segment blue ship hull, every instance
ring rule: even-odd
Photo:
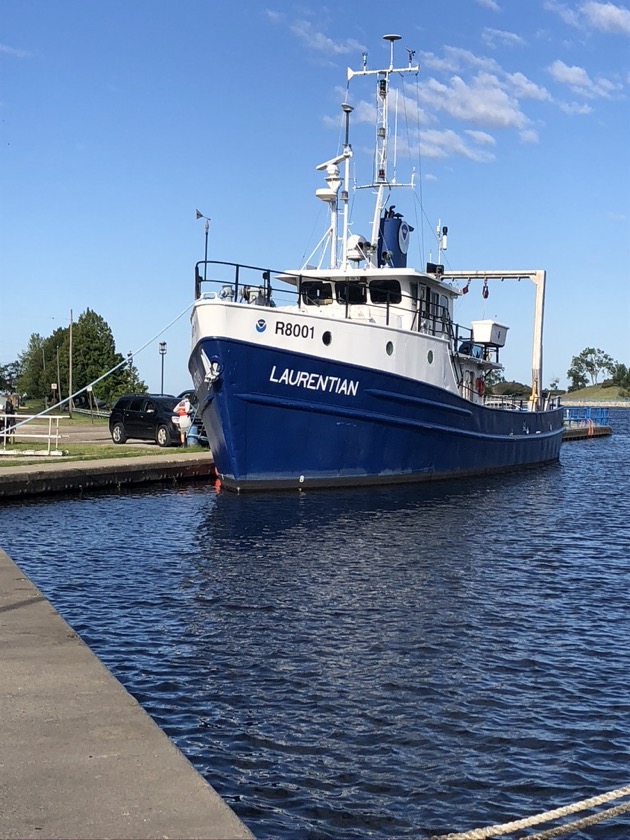
[[[225,486],[239,491],[272,488],[298,488],[412,482],[501,471],[557,461],[562,440],[563,413],[561,408],[538,412],[494,409],[475,404],[441,388],[378,370],[349,365],[224,338],[204,338],[197,344],[190,358],[190,371],[197,386],[200,408],[218,475]],[[205,383],[201,353],[219,365],[219,378],[213,383]]]

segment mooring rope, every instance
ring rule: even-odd
[[[527,836],[524,840],[552,840],[552,838],[558,837],[571,831],[578,830],[603,821],[610,819],[626,812],[630,811],[630,800],[612,808],[600,811],[588,817],[561,825],[555,828],[547,830],[543,832]]]
[[[630,796],[630,784],[621,788],[562,807],[551,810],[540,814],[506,823],[489,826],[461,833],[451,833],[444,835],[433,835],[427,840],[481,840],[512,833],[521,829],[527,828],[583,811],[620,798]],[[576,821],[559,826],[534,835],[528,835],[527,840],[549,840],[575,830],[609,819],[630,810],[630,801],[629,801]]]

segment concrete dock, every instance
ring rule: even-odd
[[[590,426],[584,425],[579,426],[569,426],[564,429],[563,436],[563,441],[582,440],[613,435],[611,426],[595,425]]]
[[[0,838],[72,839],[106,838],[252,838],[251,833],[138,704],[84,644],[4,551],[0,550],[0,644],[3,665],[0,675]]]
[[[211,454],[207,451],[201,452],[189,452],[184,449],[174,448],[167,453],[141,455],[128,457],[77,461],[66,461],[61,457],[45,463],[5,466],[0,461],[0,500],[59,493],[82,493],[105,488],[116,489],[125,485],[144,484],[161,481],[180,482],[195,479],[209,479],[213,473],[214,466]]]

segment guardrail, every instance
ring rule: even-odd
[[[61,454],[59,447],[60,434],[59,429],[59,420],[67,419],[62,415],[20,415],[0,413],[0,439],[2,448],[0,454],[4,455],[11,454],[28,454],[18,450],[7,450],[7,443],[15,443],[15,438],[37,439],[46,441],[45,455],[56,455]],[[28,422],[35,419],[48,424],[48,432],[43,432],[22,431]],[[36,454],[44,454],[44,449],[33,453]],[[53,440],[55,445],[54,451],[52,447]]]
[[[565,408],[564,417],[564,422],[567,427],[579,427],[591,425],[600,426],[609,426],[609,407],[593,406],[581,406],[579,407],[569,407]]]
[[[110,415],[110,411],[93,410],[73,407],[72,412],[76,414],[96,417],[108,419]]]

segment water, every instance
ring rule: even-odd
[[[630,646],[630,411],[611,411],[612,437],[564,445],[560,465],[504,476],[405,488],[239,497],[198,486],[9,505],[0,508],[0,543],[259,838],[392,838],[468,829],[532,814],[630,783]],[[630,836],[629,816],[570,836],[615,839]]]

